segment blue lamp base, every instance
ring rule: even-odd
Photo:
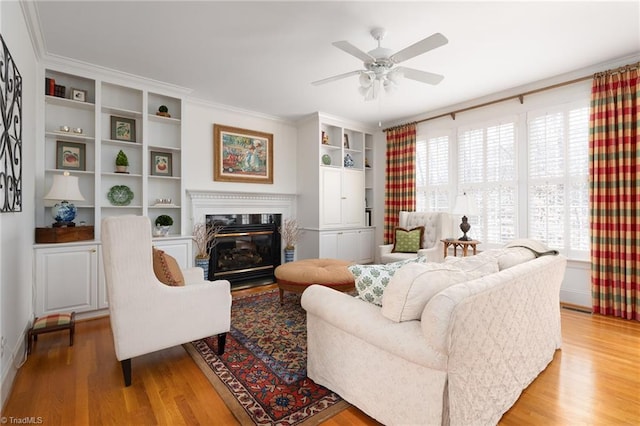
[[[52,209],[52,216],[57,221],[51,225],[54,227],[71,227],[75,226],[74,220],[76,216],[77,212],[75,205],[67,201],[63,201],[59,204],[56,204]]]

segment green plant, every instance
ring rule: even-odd
[[[173,225],[173,220],[170,216],[166,215],[161,215],[156,218],[155,223],[156,226],[169,226]]]
[[[158,110],[159,112],[166,113],[168,112],[168,107],[164,105],[161,105]]]
[[[128,158],[127,157],[125,153],[121,150],[120,150],[117,155],[115,161],[116,166],[129,166]]]

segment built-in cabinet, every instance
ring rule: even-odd
[[[298,221],[304,232],[298,244],[297,258],[307,258],[328,257],[366,263],[373,261],[374,230],[371,226],[371,212],[367,213],[369,204],[373,202],[373,158],[374,154],[372,133],[362,126],[351,123],[345,123],[317,112],[301,122],[298,127],[299,154],[297,159],[298,193]]]
[[[98,273],[99,267],[98,244],[94,243],[89,244],[39,245],[35,251],[35,275],[36,283],[35,316],[41,316],[64,311],[69,312],[74,311],[78,312],[93,311],[106,306],[98,306]]]
[[[35,316],[41,316],[61,312],[69,312],[74,311],[80,314],[85,313],[100,315],[108,306],[107,294],[102,263],[101,245],[96,241],[62,244],[36,244],[34,250],[34,262],[36,289],[35,306]],[[181,268],[191,267],[192,251],[191,237],[168,237],[166,238],[154,238],[153,245],[174,257]]]
[[[174,222],[168,238],[154,238],[154,244],[176,258],[182,267],[192,266],[191,237],[182,236],[185,232],[182,205],[185,192],[182,180],[182,95],[165,94],[158,91],[92,76],[46,68],[43,72],[43,139],[36,154],[36,227],[49,227],[53,222],[51,208],[54,202],[42,200],[51,186],[54,175],[66,172],[77,177],[84,201],[73,201],[77,208],[76,226],[93,225],[95,231],[94,240],[68,243],[34,245],[34,265],[36,286],[35,315],[39,316],[62,311],[95,314],[108,307],[100,249],[100,222],[103,217],[131,214],[148,216],[152,222],[162,213],[171,216]],[[129,165],[127,172],[117,172],[115,160],[120,150],[126,154]],[[167,107],[169,116],[156,114],[162,104]]]

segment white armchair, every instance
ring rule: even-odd
[[[121,363],[126,387],[131,384],[131,358],[213,335],[218,335],[219,352],[223,353],[226,334],[230,329],[231,294],[229,281],[221,280],[210,282],[204,280],[202,268],[192,268],[184,271],[185,286],[168,286],[159,281],[154,274],[152,249],[151,224],[147,217],[129,215],[102,219],[101,232],[102,250],[111,324],[116,356]]]
[[[424,226],[424,231],[422,248],[416,253],[406,253],[392,252],[394,245],[390,244],[379,246],[379,258],[381,263],[389,263],[414,258],[417,256],[425,256],[430,262],[442,262],[444,259],[444,245],[440,240],[446,238],[451,237],[452,233],[451,220],[450,215],[446,213],[430,212],[413,212],[401,211],[399,214],[399,222],[398,226],[408,230],[420,226]]]

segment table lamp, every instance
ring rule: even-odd
[[[52,226],[55,227],[64,227],[62,226],[72,227],[76,225],[73,221],[76,216],[77,211],[75,205],[68,201],[83,201],[84,198],[80,191],[78,181],[78,177],[72,176],[67,172],[61,175],[54,175],[51,188],[44,199],[47,200],[61,201],[52,208],[52,215],[56,221]]]
[[[467,236],[467,231],[468,233],[471,227],[472,226],[468,223],[468,219],[466,215],[472,215],[477,214],[478,209],[474,199],[470,196],[465,193],[462,195],[457,195],[456,200],[452,213],[457,214],[462,214],[462,221],[459,228],[463,231],[463,236],[458,239],[461,241],[468,241],[473,240]]]

